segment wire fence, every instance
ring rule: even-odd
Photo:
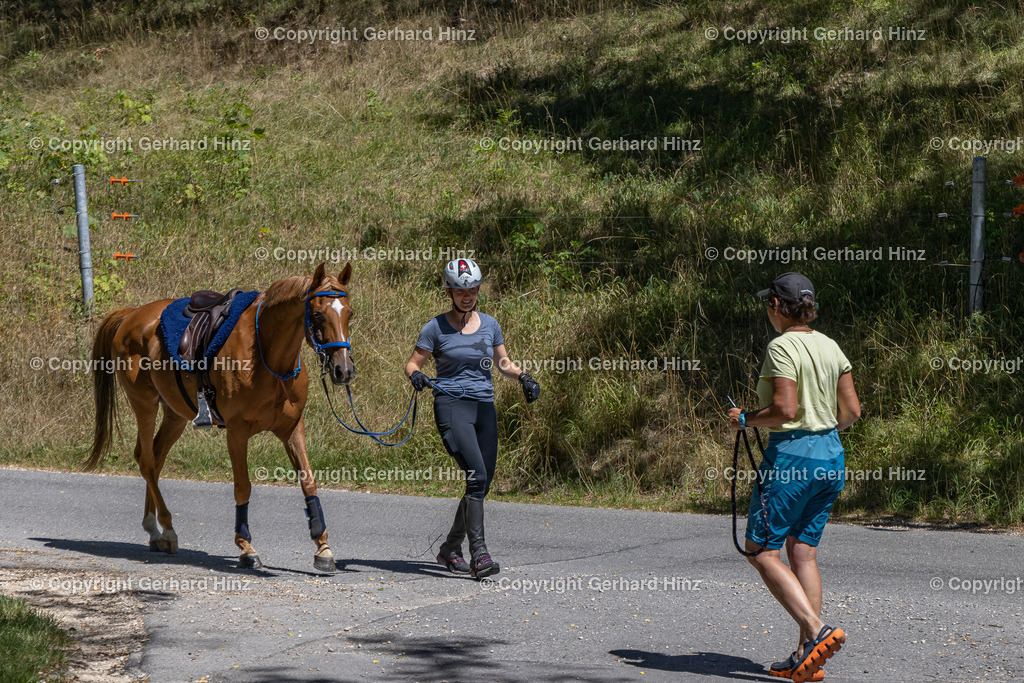
[[[943,258],[925,254],[925,250],[912,250],[901,244],[886,244],[868,249],[847,248],[838,251],[832,247],[806,245],[785,247],[738,247],[723,254],[718,247],[694,248],[694,255],[677,254],[672,261],[679,265],[707,265],[722,258],[743,263],[770,260],[790,262],[821,260],[818,254],[837,254],[829,261],[834,265],[854,266],[865,260],[903,260],[934,268],[969,268],[978,263],[983,270],[976,284],[972,278],[972,290],[984,286],[984,280],[998,267],[1014,268],[1024,265],[1024,246],[1020,252],[987,255],[980,259]],[[501,221],[524,225],[564,221],[575,223],[631,224],[630,234],[597,236],[576,244],[576,248],[544,253],[536,243],[530,245],[531,259],[513,249],[499,255],[481,254],[473,258],[483,264],[542,266],[557,263],[562,266],[584,268],[629,266],[634,260],[618,258],[593,258],[591,244],[617,239],[636,242],[644,239],[642,223],[666,220],[662,217],[647,215],[619,215],[537,214],[523,212],[512,214],[469,214],[456,218],[463,223]],[[95,221],[112,222],[147,221],[146,213],[133,213],[136,188],[165,187],[210,186],[210,181],[200,181],[193,177],[178,179],[143,179],[124,176],[84,176],[83,194],[90,192],[98,208],[87,213],[85,223],[79,222],[79,256],[82,264],[89,264],[89,254],[83,253],[82,231]],[[321,260],[334,262],[339,254],[350,253],[358,259],[360,250],[370,253],[392,250],[397,257],[387,260],[402,260],[403,245],[343,247],[340,228],[338,248],[326,245],[319,254],[306,252],[304,256],[322,256]],[[50,178],[49,208],[43,212],[63,216],[72,208],[81,215],[81,208],[68,202],[63,190],[75,176]],[[1002,206],[992,209],[980,208],[985,221],[1005,230],[1024,217],[1024,202],[1014,206]],[[435,215],[390,216],[385,219],[361,220],[343,227],[366,230],[385,222],[392,224],[420,223],[427,225],[439,221],[451,221],[451,217]],[[900,214],[903,219],[927,220],[936,225],[943,221],[969,222],[978,216],[976,207],[972,210],[950,210],[939,212]],[[293,182],[273,184],[276,189],[309,190],[337,189],[333,183]],[[126,261],[153,256],[125,248],[103,256]],[[286,215],[279,212],[246,213],[247,220],[269,223]],[[997,183],[1015,188],[1024,188],[1023,174]],[[90,266],[82,265],[83,291],[87,290],[86,283]],[[947,190],[956,189],[957,181],[946,181],[943,186]],[[222,186],[238,186],[242,183],[219,181]],[[250,192],[257,186],[249,185]]]

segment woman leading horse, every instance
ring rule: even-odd
[[[433,355],[441,384],[434,386],[434,405],[435,421],[444,446],[466,475],[466,490],[459,502],[451,529],[436,559],[452,572],[482,578],[498,573],[501,566],[491,558],[486,546],[484,530],[484,501],[495,473],[497,453],[497,425],[491,369],[493,364],[505,377],[520,381],[528,404],[539,397],[540,386],[530,375],[522,371],[508,356],[501,327],[495,318],[475,311],[482,278],[480,267],[470,259],[457,259],[446,264],[443,279],[451,304],[450,310],[431,319],[422,329],[406,366],[406,374],[417,392],[432,383],[422,372],[425,361]],[[461,546],[468,536],[472,562],[465,562]],[[461,386],[461,394],[452,394],[443,387]]]
[[[322,571],[335,571],[335,562],[327,541],[326,525],[306,451],[303,412],[308,397],[308,374],[300,359],[303,341],[314,347],[335,384],[348,384],[355,372],[348,340],[348,327],[352,312],[345,288],[352,273],[349,263],[337,277],[327,275],[322,263],[312,276],[296,276],[277,281],[244,310],[223,345],[209,376],[226,430],[234,484],[236,508],[235,544],[241,549],[240,563],[246,567],[262,567],[249,531],[247,511],[251,490],[247,460],[247,443],[254,435],[268,430],[281,439],[305,495],[310,534],[316,545],[314,567]],[[94,469],[108,451],[116,415],[116,382],[123,388],[138,424],[134,455],[147,486],[142,526],[150,535],[150,548],[172,554],[178,551],[178,540],[158,482],[168,452],[196,412],[185,395],[197,395],[198,382],[194,374],[178,372],[160,332],[161,313],[174,301],[167,299],[111,312],[102,321],[95,336],[92,355],[95,368],[116,367],[116,373],[97,372],[93,378],[96,413],[93,447],[85,469]],[[163,417],[158,431],[156,425],[157,413],[162,407]]]

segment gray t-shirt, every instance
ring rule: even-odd
[[[431,319],[421,330],[415,346],[433,354],[435,361],[438,377],[452,379],[466,389],[463,397],[461,389],[453,383],[444,383],[445,388],[456,396],[487,402],[494,402],[491,367],[494,346],[505,344],[499,323],[489,315],[479,313],[480,327],[474,333],[462,334],[454,329],[443,314]],[[435,397],[441,392],[434,390]]]

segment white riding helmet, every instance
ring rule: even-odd
[[[454,289],[470,289],[479,286],[482,281],[482,273],[478,265],[471,259],[458,259],[448,262],[444,271],[444,282],[446,287]]]

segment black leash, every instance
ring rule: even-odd
[[[739,544],[737,532],[737,476],[739,464],[739,457],[740,443],[742,438],[751,468],[759,474],[755,477],[755,482],[761,503],[761,509],[764,520],[765,537],[767,541],[769,531],[767,515],[767,508],[759,468],[754,462],[751,446],[745,428],[737,431],[733,457],[733,476],[731,480],[732,528],[733,541],[736,548],[741,555],[748,557],[753,557],[758,555],[766,549],[763,545],[755,552],[745,551]],[[759,431],[754,427],[756,441],[763,458],[765,449],[762,443]]]

